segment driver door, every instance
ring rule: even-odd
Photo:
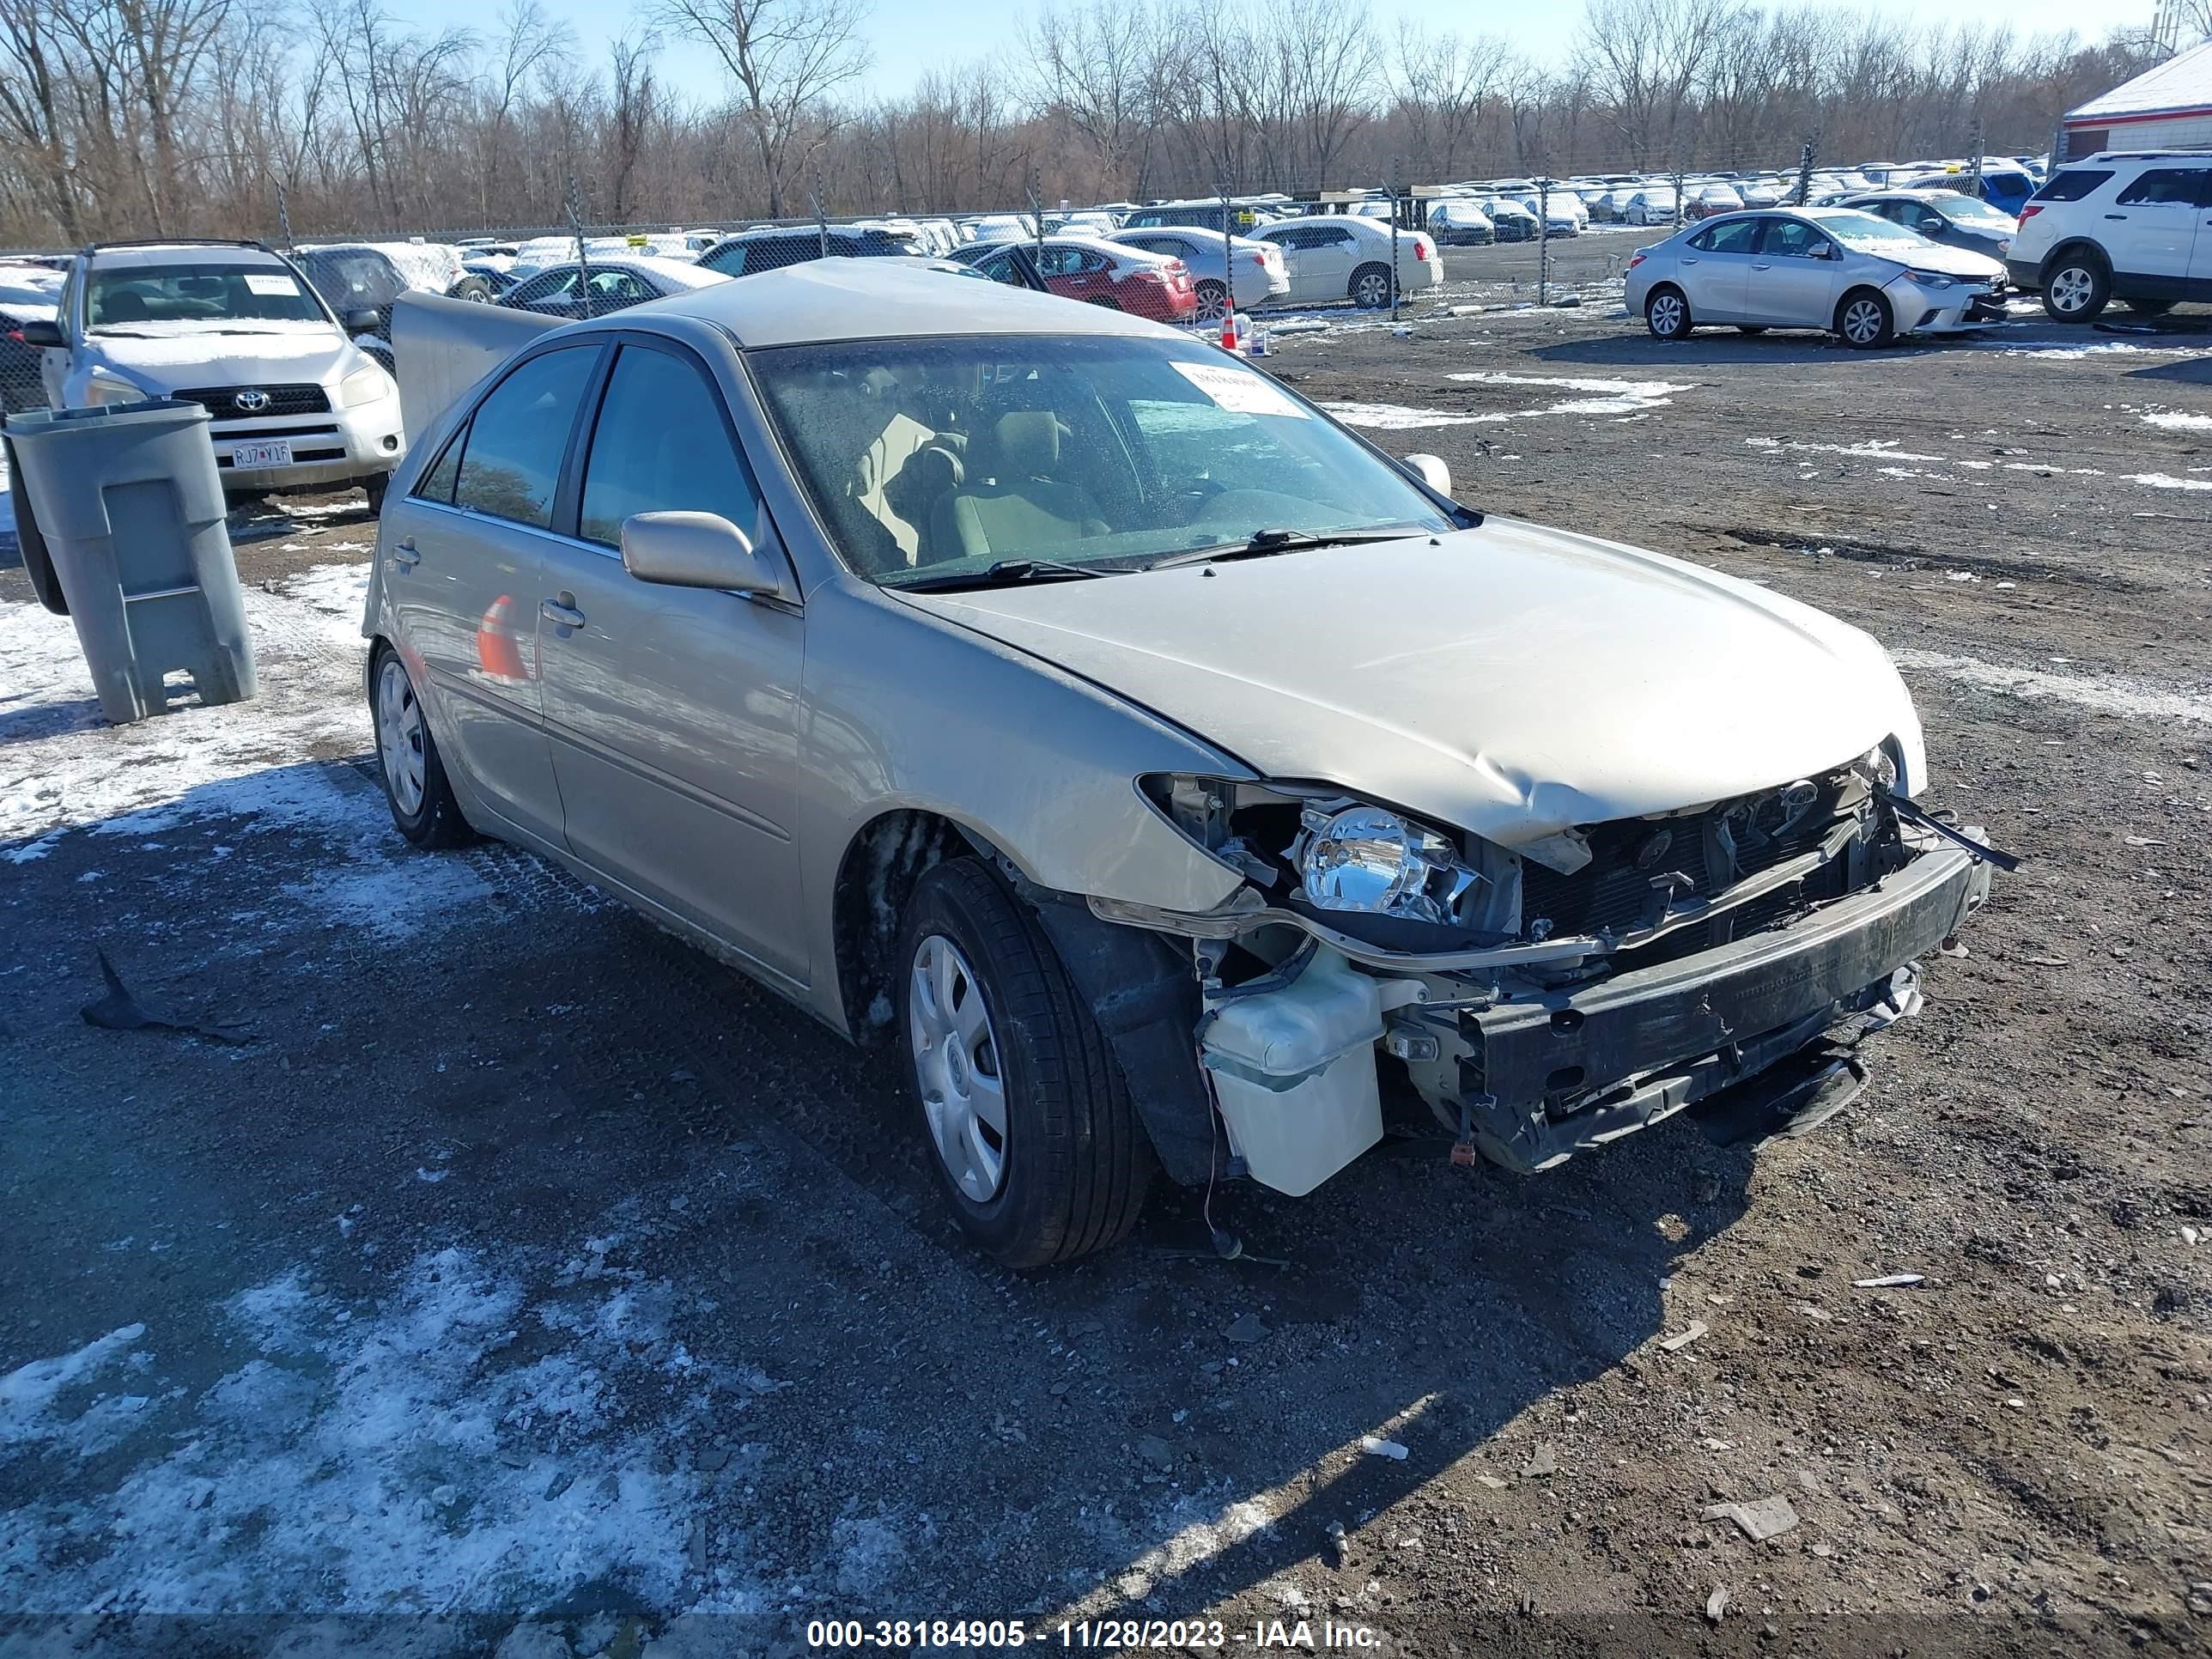
[[[1837,245],[1808,222],[1790,217],[1763,220],[1758,251],[1751,261],[1747,311],[1753,323],[1779,326],[1826,329],[1832,323],[1843,263]]]

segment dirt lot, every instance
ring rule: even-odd
[[[368,771],[349,602],[374,526],[356,515],[272,519],[240,532],[266,690],[261,703],[107,732],[17,569],[0,582],[0,1085],[8,1249],[0,1255],[0,1614],[103,1614],[0,1627],[0,1651],[46,1653],[126,1633],[227,1650],[668,1654],[798,1650],[815,1618],[1063,1618],[1219,1619],[1232,1648],[1258,1624],[1355,1626],[1389,1653],[2198,1651],[2212,1626],[2212,1237],[2207,816],[2212,810],[2212,334],[2069,332],[2028,320],[1972,340],[1862,356],[1790,336],[1650,343],[1605,283],[1636,240],[1607,236],[1561,252],[1579,311],[1492,310],[1286,338],[1271,367],[1394,448],[1442,454],[1470,503],[1647,544],[1769,584],[1869,628],[1896,653],[1927,716],[1936,799],[2026,858],[1955,957],[1932,963],[1926,1013],[1873,1041],[1874,1085],[1845,1115],[1807,1138],[1728,1146],[1683,1119],[1535,1180],[1449,1168],[1430,1141],[1382,1148],[1300,1203],[1245,1188],[1218,1206],[1255,1259],[1215,1261],[1188,1201],[1164,1196],[1132,1245],[1060,1273],[1014,1278],[971,1255],[944,1218],[890,1072],[575,883],[510,851],[404,855]],[[142,1000],[240,1039],[88,1026],[102,949]],[[1510,303],[1525,252],[1453,251],[1450,304]],[[1780,1495],[1799,1524],[1761,1543],[1707,1506]],[[266,1614],[226,1626],[126,1614]]]

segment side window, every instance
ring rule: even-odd
[[[1776,219],[1764,222],[1765,228],[1760,251],[1769,255],[1798,258],[1819,258],[1826,256],[1818,251],[1826,247],[1826,238],[1806,222],[1792,219]]]
[[[543,301],[567,294],[575,283],[577,274],[574,266],[544,273],[521,284],[507,297],[511,304],[526,304]]]
[[[1316,246],[1350,246],[1355,244],[1356,239],[1352,233],[1342,228],[1328,228],[1316,233]]]
[[[2107,169],[2072,168],[2056,173],[2035,194],[2035,200],[2051,202],[2072,202],[2084,199],[2112,178],[2112,173]]]
[[[1692,245],[1705,252],[1734,254],[1747,254],[1752,251],[1760,222],[1750,219],[1738,219],[1721,222],[1705,229],[1692,239]]]
[[[2206,191],[2207,179],[2212,178],[2212,169],[2177,167],[2148,169],[2115,198],[2119,205],[2177,205],[2193,208],[2200,204],[2212,205],[2212,196]]]
[[[625,345],[607,380],[584,476],[579,534],[586,540],[618,547],[622,521],[634,514],[679,509],[718,514],[751,536],[757,533],[759,502],[748,471],[728,436],[720,396],[695,366],[669,353]]]
[[[451,439],[438,460],[421,478],[412,494],[417,499],[447,504],[452,501],[462,451],[466,441],[467,432],[465,428]]]
[[[550,527],[561,465],[580,397],[599,356],[597,346],[581,346],[550,351],[518,367],[480,403],[472,418],[454,489],[455,506],[540,528]]]
[[[1103,255],[1086,250],[1072,255],[1075,261],[1075,269],[1085,274],[1096,274],[1108,270],[1109,262]]]

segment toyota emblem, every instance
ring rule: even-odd
[[[265,391],[255,387],[237,391],[232,400],[235,408],[245,413],[256,413],[266,409],[270,402],[270,395]]]

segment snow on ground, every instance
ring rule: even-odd
[[[1319,406],[1346,425],[1357,428],[1387,430],[1415,429],[1466,424],[1502,422],[1510,417],[1504,412],[1473,412],[1425,410],[1401,405],[1345,402],[1323,402]]]
[[[1935,673],[1977,688],[2026,699],[2048,699],[2126,718],[2212,725],[2212,695],[2179,693],[2147,681],[2126,678],[2065,674],[1996,665],[1975,659],[1911,648],[1898,648],[1890,653],[1899,668]]]
[[[2174,410],[2160,410],[2143,413],[2141,418],[2148,424],[2168,429],[2191,431],[2212,431],[2212,415]]]
[[[694,1359],[678,1328],[712,1307],[690,1304],[668,1282],[620,1267],[622,1237],[611,1233],[573,1252],[424,1249],[368,1295],[343,1296],[295,1267],[210,1308],[148,1308],[145,1319],[0,1379],[0,1444],[10,1448],[18,1497],[0,1516],[0,1584],[14,1613],[506,1612],[541,1606],[590,1578],[616,1578],[650,1607],[752,1611],[762,1603],[741,1570],[744,1551],[723,1547],[707,1568],[707,1489],[757,1471],[763,1449],[740,1443],[751,1395],[775,1385],[757,1370],[732,1371]],[[716,1440],[729,1449],[717,1476],[697,1473],[685,1448]],[[210,1385],[186,1380],[210,1346],[225,1369]]]
[[[258,699],[208,708],[192,705],[120,727],[104,723],[71,622],[28,603],[0,605],[0,860],[18,863],[42,855],[61,830],[96,825],[102,833],[149,834],[198,815],[227,813],[327,825],[350,817],[352,806],[309,762],[357,755],[373,745],[362,684],[366,647],[358,632],[366,564],[307,573],[308,601],[250,588],[244,594],[262,689]],[[331,611],[349,580],[354,584],[353,623],[341,629]]]
[[[2189,491],[2212,491],[2212,478],[2184,478],[2160,472],[2128,475],[2130,482],[2154,488]]]
[[[1320,406],[1346,425],[1371,429],[1401,430],[1563,416],[1607,415],[1633,416],[1670,403],[1674,395],[1692,389],[1687,383],[1527,375],[1486,372],[1465,372],[1449,375],[1453,381],[1548,388],[1592,394],[1552,402],[1535,407],[1512,410],[1447,411],[1401,405],[1325,401]]]
[[[1972,348],[2027,356],[2044,362],[2062,362],[2118,354],[2136,354],[2194,359],[2212,356],[2212,348],[2174,345],[2153,345],[2125,341],[2113,341],[2080,346],[1992,340],[1978,340],[1966,343]]]

